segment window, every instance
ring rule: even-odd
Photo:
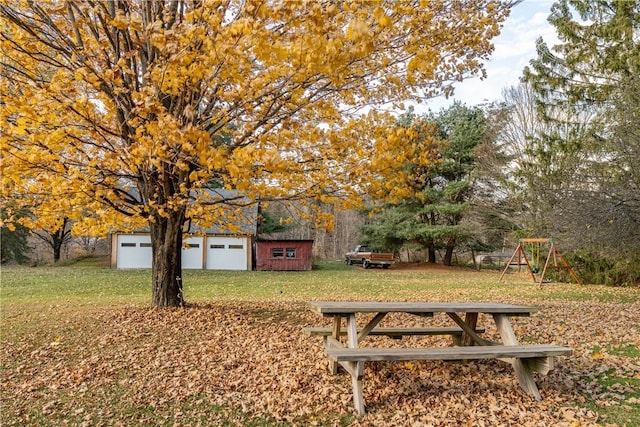
[[[140,243],[140,247],[145,248],[150,248],[152,247],[151,243]]]
[[[223,249],[225,248],[224,244],[211,244],[210,247],[210,249]]]
[[[136,243],[123,242],[122,244],[121,242],[121,247],[136,247]]]
[[[286,248],[286,258],[296,258],[296,248]]]
[[[227,247],[230,249],[243,249],[243,245],[241,244],[231,244]]]
[[[284,252],[283,248],[272,248],[271,250],[271,254],[272,258],[283,258],[284,256]]]

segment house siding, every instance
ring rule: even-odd
[[[256,270],[263,271],[307,271],[312,269],[312,250],[313,240],[261,240],[256,242]]]

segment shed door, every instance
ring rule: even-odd
[[[182,250],[182,267],[185,269],[203,269],[203,245],[204,241],[203,237],[191,237],[185,240]]]
[[[207,269],[220,270],[247,270],[248,246],[246,238],[240,237],[209,237],[207,240]]]
[[[117,268],[152,268],[152,256],[151,239],[149,235],[118,235],[117,240]]]

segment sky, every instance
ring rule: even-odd
[[[476,78],[466,80],[456,86],[454,97],[447,99],[441,97],[431,100],[424,105],[425,109],[437,111],[450,105],[455,99],[469,106],[502,99],[501,93],[504,88],[518,84],[519,79],[522,75],[522,71],[529,61],[537,57],[535,46],[536,38],[541,37],[551,46],[556,44],[558,40],[553,26],[547,22],[550,9],[555,0],[525,0],[513,8],[510,15],[504,23],[501,34],[493,40],[495,49],[489,61],[485,65],[487,73],[487,78],[483,80]],[[423,108],[416,108],[417,112]]]

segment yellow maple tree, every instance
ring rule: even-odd
[[[354,207],[368,190],[381,192],[380,183],[396,198],[402,193],[401,180],[388,175],[403,170],[393,164],[415,155],[402,132],[394,128],[391,110],[401,108],[404,102],[421,101],[452,90],[452,84],[466,77],[484,73],[482,63],[492,51],[491,39],[495,37],[514,2],[493,0],[348,1],[182,0],[46,1],[0,0],[1,102],[2,198],[32,207],[34,225],[50,224],[63,216],[73,220],[76,232],[103,232],[112,227],[132,229],[146,225],[151,230],[153,255],[152,302],[156,307],[183,305],[180,255],[185,223],[193,218],[205,225],[219,218],[225,200],[210,200],[196,191],[212,183],[242,192],[250,200],[303,199]]]

